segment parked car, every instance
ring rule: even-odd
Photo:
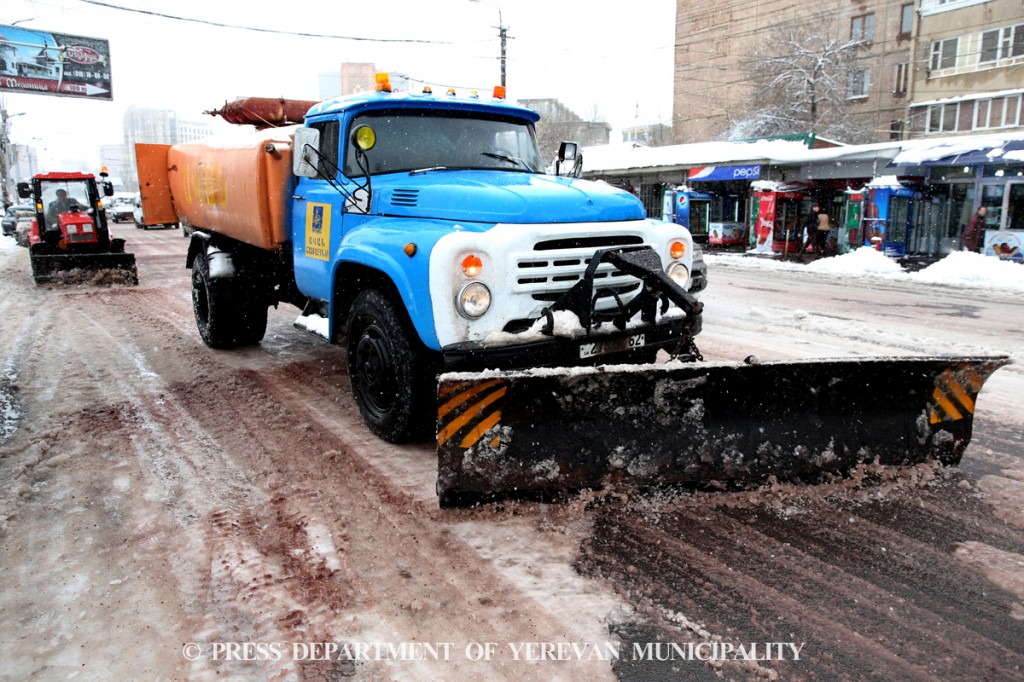
[[[173,229],[177,227],[177,223],[167,223],[148,226],[144,224],[144,216],[141,201],[141,197],[138,193],[131,199],[132,215],[136,228],[148,229],[152,228],[166,228]]]
[[[131,221],[133,218],[133,197],[129,194],[118,193],[113,196],[106,207],[107,219],[113,222]]]
[[[17,223],[19,219],[26,218],[30,219],[34,213],[33,207],[29,205],[14,204],[7,209],[2,220],[2,234],[5,236],[15,236]]]

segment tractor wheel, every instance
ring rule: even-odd
[[[427,407],[431,404],[430,381],[434,377],[425,369],[429,363],[403,314],[388,297],[376,290],[367,290],[358,295],[350,308],[347,330],[348,339],[347,356],[350,379],[354,396],[364,420],[370,430],[384,440],[397,444],[425,434]]]
[[[237,319],[237,303],[233,294],[233,282],[229,280],[211,280],[207,260],[201,256],[195,259],[192,270],[192,302],[197,326],[202,339],[210,347],[216,349],[229,349],[235,346],[235,339]]]

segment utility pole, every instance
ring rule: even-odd
[[[507,27],[503,24],[501,11],[499,8],[499,25],[498,27],[500,39],[500,85],[504,88],[506,85],[506,53]]]
[[[9,164],[9,126],[8,121],[9,117],[6,108],[2,102],[0,102],[0,178],[2,178],[2,186],[1,190],[3,199],[3,208],[6,210],[9,200],[8,174]]]
[[[500,86],[506,87],[506,51],[508,35],[508,28],[503,22],[501,9],[495,5],[490,5],[498,11],[499,19],[499,25],[495,27],[499,30],[500,46]],[[482,0],[471,0],[469,1],[484,4],[491,4],[489,3],[483,3]]]

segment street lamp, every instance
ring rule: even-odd
[[[501,8],[494,5],[490,5],[498,11],[499,19],[499,25],[494,28],[498,28],[500,40],[500,85],[504,88],[506,85],[506,51],[507,33],[508,27],[503,24]],[[481,3],[481,0],[469,0],[472,2],[484,4],[491,4],[489,3]]]

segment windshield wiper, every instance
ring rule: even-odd
[[[488,157],[497,159],[521,166],[523,168],[528,171],[533,171],[523,159],[511,155],[497,152],[483,151],[481,154]]]
[[[452,169],[446,166],[432,166],[416,169],[410,170],[409,173],[410,175],[426,173],[431,171],[452,170]]]

